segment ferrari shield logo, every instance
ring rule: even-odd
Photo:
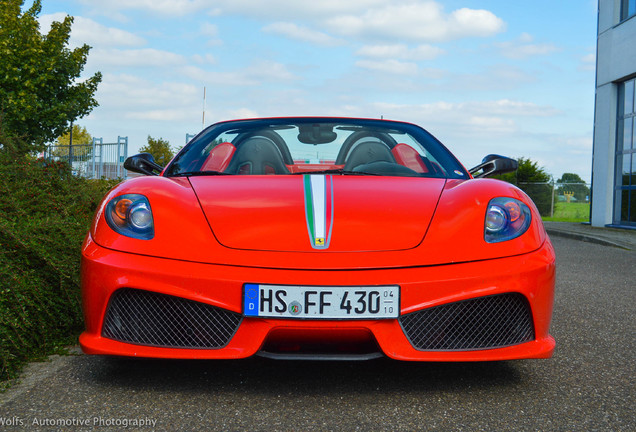
[[[315,241],[315,245],[318,246],[324,246],[325,244],[325,239],[323,238],[316,238]]]

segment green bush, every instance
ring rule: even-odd
[[[0,152],[0,381],[13,377],[25,362],[57,351],[77,338],[83,324],[80,304],[79,273],[81,245],[100,200],[116,182],[111,180],[89,180],[73,176],[67,164],[13,156]]]

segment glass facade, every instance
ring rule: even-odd
[[[622,21],[632,16],[636,15],[636,0],[621,0],[621,21]]]
[[[618,225],[636,226],[636,107],[635,100],[636,78],[619,84],[618,91],[618,116],[616,150],[616,165],[614,223]]]

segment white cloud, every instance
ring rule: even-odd
[[[425,2],[396,4],[368,10],[362,14],[336,16],[327,20],[327,25],[334,31],[342,35],[364,37],[436,42],[447,41],[467,37],[482,37],[491,36],[504,30],[506,24],[491,12],[484,10],[478,10],[463,8],[448,14],[444,13],[443,8],[439,3],[432,1]]]
[[[410,48],[406,45],[402,44],[391,44],[389,45],[366,45],[360,48],[356,53],[358,56],[376,58],[389,58],[415,61],[420,60],[431,60],[436,58],[445,52],[440,48],[426,44],[418,46],[414,48]]]
[[[182,64],[186,62],[185,58],[180,55],[166,51],[149,48],[129,50],[113,49],[95,49],[88,58],[91,64],[99,68],[116,66],[119,67],[145,67],[160,68]]]
[[[216,85],[224,87],[233,86],[254,86],[259,84],[259,82],[252,78],[248,78],[242,71],[237,73],[231,72],[224,72],[213,70],[209,70],[193,65],[186,65],[180,68],[180,73],[187,79],[197,82],[210,85]]]
[[[538,79],[536,74],[529,70],[503,63],[501,64],[491,64],[482,71],[461,74],[455,73],[447,75],[447,89],[455,91],[492,91],[499,92],[511,89],[517,89],[535,83]]]
[[[144,39],[134,34],[127,31],[112,27],[107,27],[90,19],[79,16],[76,16],[72,25],[71,36],[69,43],[70,47],[75,47],[87,44],[93,47],[136,46],[143,46],[146,42]],[[53,21],[62,21],[68,15],[64,13],[56,13],[40,16],[41,31],[47,33]]]
[[[291,17],[304,18],[329,15],[346,12],[353,12],[384,4],[388,0],[324,0],[317,2],[310,2],[294,0],[270,0],[266,1],[258,0],[110,0],[106,2],[99,2],[99,10],[106,8],[113,12],[129,9],[136,9],[169,16],[180,16],[205,11],[212,16],[217,16],[222,14],[235,13],[261,18],[265,17],[272,18]],[[95,6],[95,2],[91,0],[81,0],[85,5]]]
[[[418,69],[417,64],[410,62],[404,62],[392,59],[386,60],[360,60],[355,63],[356,66],[362,68],[386,73],[402,75],[413,75],[417,73]]]
[[[593,140],[592,135],[590,132],[588,135],[572,136],[560,137],[562,136],[557,136],[552,139],[555,143],[555,146],[559,148],[564,149],[567,153],[583,155],[591,155],[593,147]]]
[[[204,64],[216,64],[217,62],[216,58],[211,54],[207,54],[203,55],[196,54],[192,56],[192,59],[195,63],[203,65]]]
[[[581,61],[585,63],[595,63],[596,61],[596,54],[592,53],[593,54],[588,54],[581,58]]]
[[[261,81],[281,81],[296,80],[298,77],[291,73],[284,64],[268,60],[262,60],[254,63],[245,69],[244,73],[246,77],[249,77]]]
[[[207,22],[206,22],[201,25],[201,27],[200,32],[202,36],[215,39],[219,36],[219,28],[215,25],[211,23]]]
[[[200,100],[200,89],[193,85],[177,82],[155,82],[132,75],[126,74],[105,74],[103,80],[98,89],[100,103],[111,107],[122,108],[129,111],[148,110],[155,110],[159,107],[180,107],[190,105],[193,100]]]
[[[478,10],[466,8],[461,8],[451,13],[448,21],[449,33],[453,38],[468,37],[488,37],[505,30],[505,24],[503,20],[499,18],[491,12],[483,9]]]
[[[203,23],[200,29],[200,33],[204,36],[215,38],[218,36],[218,27],[212,23],[206,22],[204,23]]]
[[[182,124],[189,121],[194,123],[201,118],[201,89],[193,85],[179,82],[161,81],[157,82],[127,74],[110,74],[106,73],[98,89],[97,97],[102,107],[93,114],[104,119],[112,119],[119,129],[123,125],[130,130],[132,124],[128,120],[160,122],[165,127]],[[146,133],[155,134],[149,128]]]
[[[580,71],[595,71],[596,69],[596,55],[595,53],[591,53],[584,56],[580,59],[580,63],[578,69]]]
[[[255,111],[247,108],[238,108],[240,109],[230,110],[229,113],[229,118],[236,119],[256,118],[260,117],[258,113],[258,112]]]
[[[307,28],[290,22],[276,22],[262,28],[265,32],[284,36],[288,38],[325,46],[341,44],[342,42],[335,38],[325,33]]]
[[[110,0],[106,2],[94,2],[94,0],[80,0],[85,6],[95,7],[94,11],[102,13],[107,12],[111,15],[116,15],[119,11],[129,9],[138,9],[149,12],[170,16],[181,16],[197,12],[216,3],[212,0],[119,0]]]
[[[495,46],[498,47],[503,56],[512,59],[523,59],[534,56],[548,55],[560,51],[560,49],[553,44],[549,43],[534,43],[534,38],[530,35],[524,32],[519,38],[513,41],[495,43]]]
[[[459,103],[452,103],[442,101],[434,103],[415,105],[409,105],[382,103],[375,103],[375,108],[387,118],[418,119],[417,123],[421,124],[428,128],[430,127],[446,129],[456,136],[470,137],[512,134],[518,130],[518,126],[512,118],[494,113],[485,108],[489,104],[476,102],[471,104]]]
[[[310,1],[286,0],[270,0],[266,1],[258,0],[224,0],[215,3],[222,3],[221,8],[230,11],[242,10],[260,16],[276,17],[287,16],[304,18],[302,19],[330,16],[343,13],[351,13],[379,6],[386,4],[387,0],[332,0]]]
[[[226,71],[210,70],[191,65],[185,65],[179,70],[185,77],[204,84],[226,86],[256,86],[268,82],[286,82],[299,79],[292,73],[291,73],[284,64],[267,60],[257,61],[246,67],[238,69],[234,71]]]
[[[405,104],[377,103],[373,104],[375,111],[384,114],[386,118],[408,119],[426,125],[435,125],[449,131],[454,135],[466,137],[491,137],[495,135],[511,135],[521,130],[516,119],[531,117],[548,117],[562,114],[555,107],[538,105],[532,102],[514,101],[506,99],[499,100],[455,103],[442,101],[426,104]]]
[[[199,33],[203,38],[207,39],[207,46],[216,46],[224,44],[220,38],[219,40],[219,30],[217,25],[208,22],[204,22],[200,28]]]
[[[494,134],[509,134],[514,133],[517,129],[516,123],[511,119],[499,117],[475,116],[471,116],[466,119],[465,124],[471,132],[478,131],[481,133]]]
[[[446,13],[441,3],[433,0],[325,0],[319,1],[273,0],[111,0],[105,3],[99,3],[99,7],[89,0],[82,0],[85,4],[93,7],[93,13],[103,13],[108,10],[111,15],[130,9],[147,11],[168,16],[181,16],[204,12],[211,16],[238,15],[261,20],[276,20],[270,31],[296,38],[302,37],[302,30],[309,28],[294,24],[299,28],[284,27],[276,23],[306,21],[314,26],[325,26],[340,35],[370,38],[383,38],[435,42],[452,40],[467,37],[485,37],[494,35],[506,29],[504,21],[488,10],[463,8]],[[332,37],[321,30],[309,30],[304,37],[315,43],[323,43]]]
[[[530,102],[515,101],[507,99],[501,99],[495,101],[473,102],[460,103],[456,105],[461,109],[474,113],[486,112],[492,115],[502,115],[524,117],[550,117],[563,114],[562,112],[550,106],[538,105],[534,103]]]
[[[184,110],[180,109],[165,109],[161,110],[133,111],[124,114],[125,119],[140,120],[145,120],[165,122],[172,121],[182,121],[190,117]]]

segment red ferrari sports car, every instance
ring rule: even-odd
[[[480,177],[516,169],[516,161],[489,154],[481,164],[468,172],[438,140],[417,125],[394,121],[338,118],[268,118],[221,122],[208,127],[187,144],[164,169],[148,153],[130,157],[124,166],[145,175],[121,183],[104,198],[82,250],[82,292],[86,329],[79,339],[85,353],[144,357],[229,359],[256,355],[285,359],[366,359],[382,356],[403,360],[448,361],[475,361],[551,357],[556,341],[549,335],[555,279],[555,254],[536,207],[528,196],[509,183]]]

